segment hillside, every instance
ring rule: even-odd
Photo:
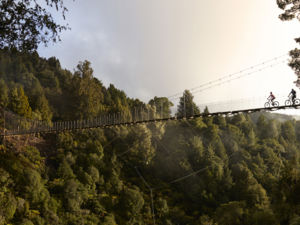
[[[193,120],[114,127],[114,128],[83,130],[54,134],[6,138],[0,147],[0,224],[21,224],[25,225],[38,224],[140,224],[225,225],[286,224],[295,225],[300,223],[300,175],[299,171],[300,121],[292,120],[288,117],[281,118],[272,114],[241,114],[231,117],[198,118]],[[156,97],[147,104],[127,97],[125,93],[111,85],[106,89],[98,79],[94,78],[92,69],[87,61],[80,63],[74,73],[62,69],[58,60],[54,58],[46,59],[40,58],[35,52],[29,55],[16,52],[0,51],[0,93],[1,105],[19,115],[33,119],[60,120],[88,118],[107,112],[128,111],[127,116],[131,116],[131,108],[135,106],[151,107],[155,114],[158,103],[167,99]],[[167,106],[163,113],[169,113]]]

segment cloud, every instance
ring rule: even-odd
[[[278,34],[278,30],[283,29],[283,24],[277,18],[279,12],[275,3],[264,3],[260,0],[246,1],[229,0],[225,1],[206,1],[192,0],[188,1],[176,0],[154,0],[150,1],[132,0],[87,0],[83,1],[68,2],[69,13],[67,15],[67,21],[72,29],[63,33],[62,42],[48,48],[40,48],[40,54],[49,57],[53,55],[60,59],[62,65],[71,70],[76,67],[79,61],[90,60],[96,76],[106,85],[110,83],[123,90],[131,97],[136,97],[146,101],[155,96],[168,96],[199,85],[273,57],[289,51],[291,44],[286,41],[295,37],[294,33],[288,34],[290,28]],[[197,96],[197,101],[203,101],[207,102],[213,97],[226,99],[235,97],[235,93],[240,92],[246,95],[255,87],[242,88],[246,86],[241,80],[236,87],[231,86],[231,91],[225,86]],[[257,8],[261,9],[258,13]]]

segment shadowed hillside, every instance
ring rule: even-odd
[[[300,220],[299,170],[300,122],[287,117],[270,114],[241,114],[230,117],[197,118],[193,120],[125,126],[103,129],[93,129],[47,135],[25,136],[6,138],[0,147],[0,224],[129,224],[174,224],[209,225],[298,224]],[[11,51],[1,51],[0,64],[0,93],[1,105],[21,116],[50,121],[87,118],[106,112],[128,111],[127,116],[131,116],[130,107],[143,105],[151,107],[154,114],[156,109],[165,98],[154,98],[148,104],[128,98],[124,92],[111,85],[106,89],[98,79],[94,78],[92,68],[87,61],[80,63],[74,73],[62,69],[58,60],[54,58],[42,59],[35,52],[29,55]],[[169,108],[165,107],[164,113],[169,114]],[[195,106],[191,99],[191,107]]]

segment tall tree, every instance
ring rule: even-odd
[[[123,121],[124,120],[128,121],[131,117],[131,114],[129,106],[128,99],[124,91],[122,91],[118,89],[112,84],[111,83],[107,89],[103,88],[104,96],[104,110],[101,111],[107,112],[111,114],[113,114]]]
[[[169,117],[171,115],[171,111],[170,107],[174,106],[173,105],[173,103],[169,101],[169,99],[165,97],[155,97],[149,101],[149,105],[154,106],[155,106],[156,112],[160,117],[165,118]]]
[[[93,75],[93,70],[90,65],[91,64],[89,61],[85,61],[79,63],[77,67],[77,71],[75,71],[73,79],[73,92],[74,90],[73,96],[74,102],[73,100],[74,105],[73,105],[75,117],[80,119],[92,117],[95,117],[100,111],[102,109],[101,102],[103,98],[102,88],[102,84],[100,82],[96,82],[96,80]]]
[[[28,101],[28,97],[26,96],[22,87],[17,87],[19,88],[13,88],[11,92],[10,99],[9,108],[14,112],[18,114],[27,118],[30,118],[31,116],[32,110],[30,106]]]
[[[44,0],[44,2],[33,0],[1,0],[0,7],[0,48],[9,47],[9,48],[13,47],[19,50],[27,50],[29,51],[36,50],[39,44],[42,43],[46,45],[51,41],[55,42],[60,40],[59,32],[67,29],[67,25],[61,25],[56,22],[50,12],[50,8],[54,8],[62,13],[64,20],[67,9],[63,4],[63,0]]]
[[[45,95],[42,95],[38,97],[36,101],[36,111],[40,114],[41,120],[48,121],[50,122],[52,118],[52,114],[51,110],[49,106],[48,100],[46,99]]]
[[[193,98],[194,98],[190,91],[189,90],[185,90],[182,97],[180,99],[177,111],[177,115],[178,117],[182,116],[187,117],[200,113],[200,111],[197,105],[194,103]]]
[[[9,101],[8,96],[8,89],[6,83],[5,84],[4,80],[1,79],[0,82],[0,107],[4,107],[4,109],[7,105]]]

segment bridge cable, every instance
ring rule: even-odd
[[[246,71],[255,69],[257,67],[263,66],[269,63],[270,62],[274,61],[278,61],[278,59],[282,58],[288,55],[289,54],[286,54],[279,56],[269,60],[263,62],[252,66],[245,69],[243,69],[237,72],[233,73],[230,74],[222,77],[218,79],[208,82],[205,83],[198,86],[194,87],[190,89],[191,91],[196,90],[200,88],[202,88],[206,86],[211,85],[214,83],[219,82],[225,79],[231,78],[231,77],[236,75],[245,73]],[[172,99],[177,99],[179,95],[182,95],[182,92],[172,95],[167,97],[167,98]],[[265,67],[258,70],[259,71],[263,70],[266,68],[268,68],[273,66],[275,65],[269,65]],[[282,63],[281,61],[280,65]]]
[[[125,155],[131,151],[130,147],[129,150],[126,151],[122,153],[118,154],[116,154],[117,157],[122,160],[125,164],[129,164],[132,169],[134,169],[136,173],[137,173],[139,177],[143,182],[149,190],[150,191],[151,203],[151,210],[153,223],[154,225],[156,224],[155,219],[155,213],[153,197],[153,188],[147,183],[145,179],[139,171],[137,166],[133,166],[130,162],[127,161],[123,158],[124,156]],[[121,137],[120,139],[121,141],[127,145],[127,144]]]
[[[213,87],[219,86],[223,84],[228,83],[235,80],[248,76],[261,71],[265,69],[273,67],[283,63],[287,61],[285,60],[284,60],[280,62],[275,64],[272,64],[261,69],[256,70],[239,76],[228,80],[223,81],[219,83],[217,83],[208,87],[192,92],[190,93],[194,94],[207,90]]]

